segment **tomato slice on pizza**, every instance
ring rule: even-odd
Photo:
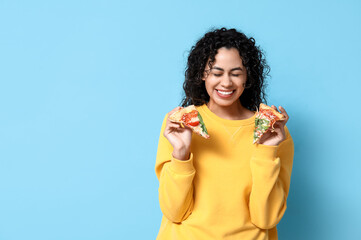
[[[194,105],[190,105],[190,106],[183,108],[180,109],[169,116],[170,121],[174,122],[181,123],[191,128],[194,132],[203,137],[207,139],[210,137],[208,133],[202,118],[200,114]]]
[[[274,109],[262,103],[261,102],[259,110],[256,114],[255,123],[254,135],[253,140],[253,144],[259,141],[263,134],[267,132],[269,130],[273,131],[274,129],[274,123],[277,121],[284,120],[285,118],[286,117]]]

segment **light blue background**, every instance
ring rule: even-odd
[[[266,54],[271,70],[267,91],[269,104],[284,106],[290,116],[288,126],[295,143],[294,165],[287,211],[278,227],[280,239],[325,239],[329,240],[356,239],[359,235],[361,224],[361,147],[360,140],[361,38],[361,1],[189,1],[0,1],[0,240],[121,239],[156,239],[162,217],[158,201],[158,183],[154,170],[157,143],[163,116],[181,102],[185,64],[189,49],[211,27],[234,27],[255,38]]]

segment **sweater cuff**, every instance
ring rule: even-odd
[[[278,146],[272,146],[260,144],[256,144],[254,153],[254,157],[260,159],[267,159],[274,160],[277,156],[277,152]]]
[[[190,158],[187,160],[180,160],[172,156],[171,160],[171,164],[170,166],[173,171],[177,173],[188,174],[189,174],[195,171],[193,164],[193,155],[194,154],[190,153]]]

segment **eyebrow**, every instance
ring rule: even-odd
[[[240,67],[236,67],[236,68],[231,69],[231,71],[239,70],[243,71],[244,70]],[[215,69],[223,71],[225,70],[219,67],[214,67],[211,69]]]

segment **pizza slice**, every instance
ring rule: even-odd
[[[170,121],[183,124],[191,128],[194,132],[203,137],[207,139],[210,137],[208,133],[202,118],[200,114],[194,105],[190,105],[190,106],[183,108],[180,109],[169,116]]]
[[[262,136],[266,132],[271,129],[272,133],[274,129],[274,125],[276,121],[280,121],[285,119],[285,116],[280,113],[271,107],[268,106],[262,103],[260,105],[259,111],[257,111],[255,121],[255,127],[254,131],[253,144],[257,142]]]

